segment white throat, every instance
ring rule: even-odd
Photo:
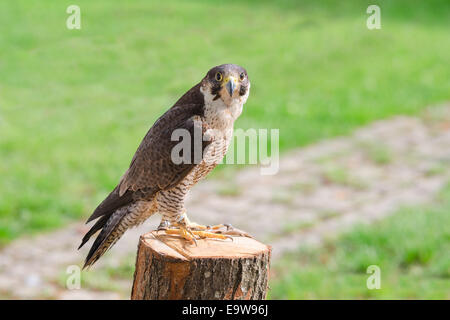
[[[247,90],[247,93],[243,96],[238,97],[231,100],[231,104],[228,107],[221,98],[214,100],[215,96],[211,94],[208,90],[201,86],[200,90],[204,96],[204,101],[205,105],[204,110],[204,119],[207,123],[207,124],[213,128],[219,129],[232,128],[235,120],[239,117],[242,112],[243,106],[247,99],[249,94],[249,90]]]

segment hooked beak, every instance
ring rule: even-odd
[[[234,77],[229,77],[226,81],[226,89],[230,96],[231,97],[232,97],[234,92],[236,88],[236,81]]]

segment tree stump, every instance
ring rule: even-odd
[[[206,239],[197,240],[197,245],[192,244],[177,236],[167,235],[162,232],[154,231],[141,236],[139,243],[131,300],[142,300],[204,299],[209,300],[215,299],[234,300],[240,299],[247,300],[256,300],[265,299],[267,293],[271,248],[251,238],[245,237],[233,237],[233,241]]]

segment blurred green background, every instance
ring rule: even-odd
[[[210,67],[224,63],[237,63],[247,68],[252,84],[252,92],[236,128],[280,128],[280,148],[284,151],[325,138],[348,133],[355,127],[396,114],[414,114],[431,104],[449,100],[450,1],[375,1],[382,9],[382,30],[371,31],[366,28],[366,8],[374,1],[163,1],[75,1],[81,7],[82,30],[66,29],[66,9],[73,1],[20,1],[0,1],[0,246],[22,235],[52,229],[89,215],[93,209],[117,183],[142,138],[155,120],[185,92],[202,78]],[[275,288],[274,297],[292,297],[280,294]],[[287,277],[288,286],[295,284]]]

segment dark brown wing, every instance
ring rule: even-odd
[[[92,246],[86,259],[85,266],[92,264],[101,256],[111,243],[105,243],[128,210],[119,210],[138,199],[144,198],[149,199],[158,191],[177,185],[180,181],[186,177],[197,164],[193,161],[194,153],[194,139],[188,140],[191,150],[191,162],[177,164],[173,162],[171,156],[173,147],[180,142],[171,140],[173,131],[177,129],[186,129],[194,138],[194,130],[204,133],[207,129],[205,125],[193,120],[193,116],[203,116],[203,96],[200,92],[200,84],[198,84],[181,97],[174,106],[158,119],[146,135],[135,154],[129,168],[113,191],[106,197],[93,213],[87,222],[101,217],[85,235],[79,248],[83,246],[96,231],[102,230]],[[201,149],[200,160],[202,157],[205,149],[212,141],[201,141]]]
[[[123,176],[119,184],[97,208],[90,217],[87,222],[89,222],[101,216],[109,216],[117,209],[130,203],[136,198],[140,197],[144,194],[150,196],[161,190],[175,185],[188,175],[191,170],[197,165],[193,162],[189,163],[175,164],[171,158],[171,154],[172,148],[179,142],[170,140],[173,131],[178,128],[183,128],[189,131],[193,137],[194,128],[196,124],[191,120],[194,115],[203,116],[203,96],[200,92],[200,84],[198,84],[181,97],[174,106],[159,118],[148,132],[137,150],[132,160],[129,168]],[[203,151],[211,141],[206,141],[201,143]],[[207,129],[202,126],[202,133]]]
[[[194,152],[194,129],[204,133],[206,127],[193,120],[193,116],[201,114],[203,107],[195,104],[188,105],[174,106],[159,119],[149,131],[136,152],[132,160],[129,168],[122,178],[119,184],[119,195],[122,196],[128,191],[136,191],[144,189],[150,189],[156,192],[174,186],[187,176],[196,165],[193,160]],[[175,164],[171,159],[172,150],[180,141],[171,141],[172,133],[177,129],[185,129],[190,135],[191,156],[190,163]],[[210,141],[202,141],[202,153]]]

